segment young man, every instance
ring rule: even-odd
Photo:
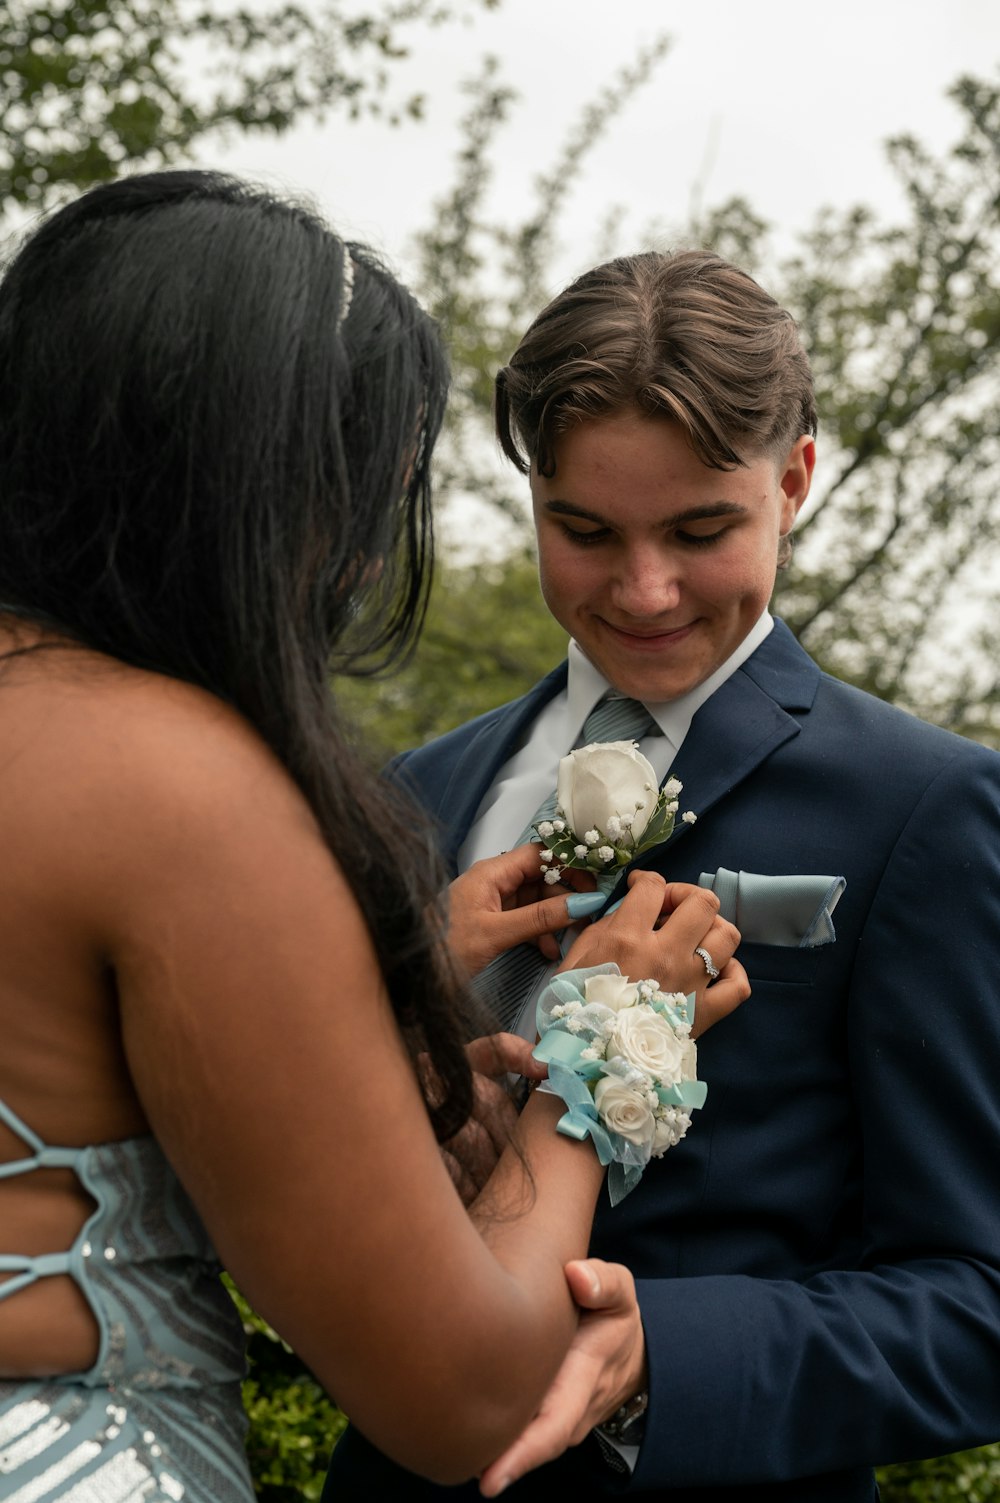
[[[550,1398],[552,1412],[488,1480],[493,1485],[624,1407],[638,1422],[599,1449],[593,1438],[513,1484],[512,1497],[669,1496],[671,1503],[872,1503],[873,1464],[964,1449],[1000,1435],[1000,943],[1000,755],[924,724],[823,674],[766,608],[811,480],[816,426],[810,371],[792,319],[744,273],[707,252],[622,259],[587,273],[542,312],[497,382],[497,431],[507,455],[530,476],[544,600],[573,639],[566,663],[524,697],[405,757],[398,771],[445,830],[447,856],[456,869],[514,843],[553,785],[559,758],[582,738],[588,713],[610,688],[650,711],[640,744],[662,778],[675,773],[698,820],[641,860],[675,881],[717,871],[845,875],[833,942],[798,948],[751,933],[738,952],[753,985],[752,1000],[700,1047],[709,1100],[685,1140],[652,1166],[626,1201],[598,1212],[591,1252],[631,1268],[637,1286],[588,1299],[577,1352]],[[394,1498],[436,1496],[350,1435],[334,1457],[335,1497],[386,1484]]]

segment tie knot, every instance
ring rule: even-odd
[[[638,700],[612,694],[603,697],[591,711],[584,724],[582,734],[582,745],[597,742],[639,740],[650,732],[655,723],[646,706]]]

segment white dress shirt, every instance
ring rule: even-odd
[[[613,687],[587,658],[574,640],[568,649],[568,678],[566,687],[543,708],[528,731],[525,740],[500,769],[483,798],[458,856],[459,871],[465,871],[473,862],[511,847],[556,784],[559,762],[566,753],[580,743],[584,723],[597,702]],[[768,636],[774,620],[766,610],[738,647],[712,675],[684,695],[667,702],[646,704],[662,734],[644,737],[639,744],[662,785],[685,738],[695,713]]]

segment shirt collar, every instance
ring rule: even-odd
[[[730,656],[707,679],[676,699],[659,703],[643,701],[676,755],[687,733],[695,713],[711,696],[751,655],[766,638],[773,628],[773,618],[766,609],[748,634]],[[570,733],[573,739],[579,736],[584,722],[595,704],[613,687],[589,660],[575,641],[569,643],[567,699]]]

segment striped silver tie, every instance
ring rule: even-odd
[[[514,1031],[525,1003],[543,971],[549,963],[535,945],[525,943],[505,952],[490,963],[473,981],[473,991],[494,1017],[498,1031]],[[597,742],[639,740],[657,729],[655,721],[641,702],[618,695],[611,691],[600,700],[587,717],[578,745],[587,745]],[[519,845],[536,838],[534,825],[553,816],[556,808],[556,792],[554,788],[537,810],[514,844]]]

